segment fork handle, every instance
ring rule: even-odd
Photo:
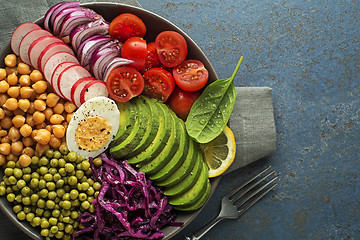
[[[185,237],[186,240],[199,240],[204,235],[213,227],[222,220],[225,218],[218,216],[209,223],[203,227],[193,235],[190,237]]]

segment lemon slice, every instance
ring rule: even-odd
[[[209,178],[219,176],[227,170],[234,160],[236,151],[236,144],[233,132],[227,125],[223,131],[222,131],[220,135],[210,142],[205,144],[200,144],[204,156],[204,160],[207,164],[209,168]]]

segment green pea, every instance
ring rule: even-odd
[[[33,189],[34,188],[38,187],[39,183],[39,179],[37,178],[33,178],[32,180],[31,178],[30,185]]]
[[[94,205],[91,204],[88,210],[90,213],[95,213],[95,209],[96,210],[94,206]]]
[[[87,181],[91,187],[94,183],[94,180],[90,178],[88,178]]]
[[[83,176],[80,180],[80,182],[87,182],[88,179],[87,176]]]
[[[13,193],[9,193],[7,196],[7,200],[10,202],[14,202],[15,200],[15,194]]]
[[[44,211],[44,209],[40,208],[36,208],[35,212],[36,216],[42,217],[41,216],[43,215]]]
[[[77,219],[79,217],[79,213],[76,211],[72,211],[70,215],[71,218],[73,219]]]
[[[84,161],[80,164],[82,165],[82,169],[85,171],[89,169],[90,169],[90,165],[89,161]]]
[[[54,200],[57,196],[56,192],[55,191],[51,191],[48,193],[48,197],[50,200]]]
[[[35,226],[40,226],[41,222],[41,218],[37,216],[33,218],[32,222],[33,222]]]
[[[31,204],[31,200],[29,196],[25,197],[22,198],[22,203],[25,205],[30,205]]]
[[[69,235],[72,234],[73,231],[72,230],[70,234],[66,234],[63,238],[63,240],[71,240],[72,236],[73,235]]]
[[[64,188],[65,192],[70,192],[72,188],[71,186],[67,185],[66,185],[62,188]]]
[[[41,223],[41,228],[48,228],[50,225],[48,221],[46,220],[42,220]]]
[[[60,199],[61,198],[63,197],[65,193],[64,189],[59,188],[59,189],[56,190],[57,195]]]
[[[68,154],[69,152],[68,147],[66,145],[62,145],[59,147],[59,151],[63,154]]]
[[[19,194],[17,196],[16,194],[15,201],[18,203],[22,203],[22,196],[23,195]]]
[[[4,196],[6,193],[6,188],[4,186],[0,186],[0,196]]]
[[[58,167],[59,162],[57,158],[54,158],[50,160],[50,166],[54,168]]]
[[[29,196],[31,193],[31,189],[28,187],[26,186],[21,189],[21,194],[24,196]]]
[[[64,232],[58,231],[55,235],[56,238],[59,239],[63,239],[64,237]]]
[[[45,210],[43,214],[43,216],[46,220],[50,218],[51,216],[51,211],[49,210]]]
[[[28,174],[24,174],[22,178],[23,178],[24,181],[29,182],[31,179],[31,174],[27,173]]]
[[[93,173],[92,169],[90,168],[86,170],[85,173],[87,176],[91,176]]]
[[[7,168],[15,168],[16,164],[14,161],[8,161],[6,165]]]
[[[3,179],[3,181],[1,182],[3,186],[7,186],[11,185],[10,180],[9,182],[9,178],[4,176]]]
[[[48,189],[48,190],[53,191],[56,189],[56,184],[53,182],[48,182],[47,181],[46,186]]]
[[[44,175],[44,180],[48,182],[49,182],[53,181],[53,175],[49,173],[48,173]]]
[[[61,179],[61,175],[59,173],[55,173],[53,176],[53,180],[56,182],[60,180]]]
[[[58,219],[54,217],[50,217],[49,220],[50,225],[54,226],[57,225]]]
[[[79,200],[81,201],[85,201],[87,199],[87,195],[84,193],[80,193],[79,196]]]
[[[39,195],[35,193],[31,195],[30,199],[32,204],[34,204],[38,201],[39,197]]]
[[[92,196],[93,194],[94,196],[95,191],[93,187],[90,186],[86,192],[87,194]]]
[[[47,198],[48,192],[49,191],[45,188],[43,189],[39,192],[40,197],[45,198]]]
[[[43,176],[48,173],[48,168],[45,166],[41,166],[39,169],[40,176],[41,175]]]
[[[74,190],[71,190],[70,195],[70,199],[72,200],[77,199],[79,194],[77,190],[76,189],[72,189]]]
[[[56,187],[59,188],[63,187],[65,183],[63,179],[59,179],[56,183]]]
[[[74,165],[70,163],[66,163],[65,166],[65,168],[66,172],[70,172],[74,171]]]
[[[70,162],[75,162],[77,160],[77,156],[76,152],[69,152],[67,155]]]
[[[76,165],[76,169],[81,170],[82,170],[82,166],[81,163],[79,163]]]
[[[65,193],[62,198],[62,200],[70,200],[70,193]]]
[[[58,227],[57,226],[53,226],[50,228],[50,232],[54,234],[56,234],[58,231]]]
[[[80,180],[83,176],[84,178],[84,172],[81,170],[77,170],[75,174],[75,176]]]
[[[32,179],[36,178],[40,178],[40,177],[39,173],[35,172],[33,172],[31,173],[31,177]]]
[[[35,156],[34,155],[31,159],[31,164],[34,165],[38,165],[39,161],[39,157]]]
[[[98,191],[99,190],[100,190],[102,186],[101,183],[97,182],[94,182],[93,186],[94,190]]]
[[[43,236],[45,237],[49,236],[49,229],[45,228],[43,228],[40,233],[42,237]]]
[[[68,180],[68,184],[71,186],[73,186],[77,184],[78,179],[74,176],[70,176]]]
[[[75,208],[80,206],[80,201],[77,199],[73,200],[71,202],[72,207],[76,207]]]
[[[17,215],[17,218],[20,220],[25,220],[26,218],[26,213],[24,211],[20,211]]]
[[[53,175],[57,173],[57,168],[50,168],[48,172],[49,172],[49,174]]]
[[[42,189],[46,187],[46,181],[43,179],[39,180],[39,182],[38,186],[41,190]]]
[[[65,231],[66,233],[70,233],[73,229],[73,226],[69,224],[68,223],[65,227]]]
[[[26,219],[28,222],[32,222],[35,216],[34,213],[30,212],[31,213],[26,214]]]
[[[66,170],[64,169],[66,168],[60,168],[58,171],[59,174],[63,177],[65,177],[67,174]]]
[[[17,183],[17,180],[15,176],[9,176],[9,178],[8,179],[10,184],[13,185]]]
[[[60,215],[60,211],[56,209],[52,211],[52,215],[53,217],[58,218]]]
[[[55,207],[55,202],[51,200],[47,200],[46,203],[46,207],[49,209],[54,209]]]
[[[16,214],[20,212],[20,210],[21,212],[23,208],[22,205],[15,205],[13,208],[14,213],[16,213]]]
[[[81,207],[85,209],[89,209],[90,205],[89,201],[84,201],[81,203]]]
[[[88,190],[90,186],[88,182],[83,182],[81,183],[82,187],[81,185],[82,191],[87,191]]]
[[[9,176],[13,175],[14,169],[12,168],[7,167],[4,171],[5,176]]]
[[[58,160],[58,167],[63,168],[64,168],[66,163],[65,159],[61,158]]]
[[[93,158],[93,163],[95,167],[100,167],[102,164],[102,160],[99,158],[95,158],[94,160]]]
[[[17,185],[13,185],[11,188],[12,191],[11,191],[7,193],[18,192],[19,190],[19,189]]]
[[[49,163],[48,157],[47,159],[44,155],[44,157],[41,157],[40,160],[40,165],[45,166],[47,166]]]
[[[66,223],[70,223],[70,217],[68,216],[64,217],[63,218],[63,222]]]
[[[41,199],[39,199],[37,203],[37,207],[42,208],[46,207],[45,206],[45,200]]]
[[[18,179],[16,186],[20,189],[21,189],[26,186],[26,184],[25,180],[21,179],[19,181]]]
[[[62,154],[58,151],[54,151],[54,156],[52,156],[56,159],[57,159],[61,158]]]
[[[54,154],[54,151],[51,149],[46,150],[46,154],[45,152],[46,157],[51,158],[53,158]]]
[[[64,201],[63,202],[63,209],[68,210],[71,208],[71,202],[67,200],[66,200]]]
[[[63,222],[59,222],[62,221],[63,219],[63,217],[61,217],[61,221],[59,216],[59,220],[57,225],[60,231],[64,230],[65,229],[65,225]]]

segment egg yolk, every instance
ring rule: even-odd
[[[87,117],[80,122],[76,130],[75,135],[75,140],[80,149],[91,152],[92,151],[97,151],[103,147],[109,142],[112,135],[112,126],[109,121],[102,117],[98,116],[91,116]]]

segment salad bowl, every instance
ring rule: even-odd
[[[201,61],[209,72],[209,82],[212,82],[218,79],[217,75],[213,67],[201,49],[187,34],[174,24],[162,17],[156,14],[138,7],[116,3],[97,2],[99,3],[90,3],[82,4],[80,5],[92,9],[104,17],[105,20],[109,22],[121,13],[132,13],[138,16],[145,24],[147,28],[147,32],[144,38],[148,41],[154,41],[157,34],[163,31],[169,30],[178,32],[183,35],[187,42],[188,48],[188,59],[196,59]],[[19,221],[12,209],[11,205],[4,196],[0,200],[0,208],[17,227],[28,235],[31,239],[43,239],[38,229],[32,227],[25,221]],[[168,226],[163,229],[164,237],[161,239],[170,239],[182,230],[186,226],[201,212],[202,208],[192,212],[182,212],[178,211],[175,221],[184,223],[181,227],[173,226]],[[0,58],[4,59],[7,54],[11,53],[10,43],[5,46],[2,46],[2,50],[0,53]],[[215,190],[220,178],[219,177],[211,179],[212,188],[210,197]],[[34,22],[43,27],[43,17]],[[0,177],[3,178],[3,171],[0,171]],[[3,61],[1,61],[0,67],[4,67]]]

